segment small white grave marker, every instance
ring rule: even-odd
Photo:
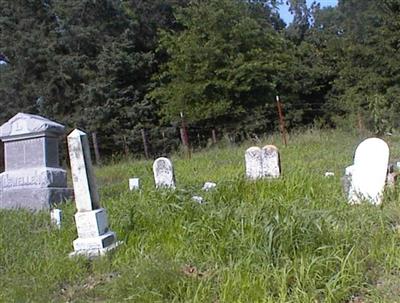
[[[170,188],[175,189],[175,184],[173,168],[172,163],[169,159],[164,157],[159,157],[161,158],[156,159],[153,164],[153,170],[156,188]]]
[[[352,169],[352,180],[349,195],[349,202],[355,204],[359,203],[364,199],[369,201],[373,204],[378,205],[382,203],[382,198],[386,180],[387,170],[389,158],[389,148],[386,142],[378,138],[369,138],[360,143],[356,150],[354,160],[354,165]]]
[[[331,177],[335,176],[334,172],[325,172],[325,177]]]
[[[68,144],[76,206],[78,211],[75,215],[75,219],[78,233],[78,238],[73,241],[74,251],[69,256],[82,255],[90,258],[104,254],[118,246],[121,242],[117,242],[115,233],[108,229],[107,215],[105,208],[100,208],[99,199],[91,161],[89,145],[87,135],[83,132],[76,129],[68,137]]]
[[[57,227],[59,230],[61,227],[62,217],[62,213],[61,209],[52,209],[50,213],[51,221],[51,223]]]
[[[200,204],[204,203],[204,199],[200,196],[194,196],[193,195],[192,200]]]
[[[130,178],[129,181],[129,187],[130,191],[137,190],[140,188],[140,179],[138,178]]]
[[[202,188],[202,190],[207,191],[209,191],[213,189],[217,186],[217,184],[213,182],[205,182],[205,183]]]

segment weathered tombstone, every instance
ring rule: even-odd
[[[262,152],[260,148],[258,147],[251,147],[246,150],[245,155],[246,177],[251,180],[256,180],[260,178],[262,178],[263,174],[262,173]]]
[[[279,152],[276,146],[272,145],[267,145],[262,148],[261,152],[262,158],[262,175],[263,177],[274,178],[279,178],[280,176],[280,161]]]
[[[342,182],[343,192],[344,192],[346,197],[349,197],[351,187],[353,170],[354,170],[354,165],[349,165],[351,166],[346,167],[344,176],[342,178]]]
[[[99,197],[93,171],[87,134],[76,129],[68,137],[68,146],[75,197],[77,211],[75,218],[78,234],[78,238],[73,241],[74,251],[69,256],[82,255],[92,257],[103,255],[118,246],[119,242],[117,242],[115,233],[109,230],[108,225],[106,210],[100,207]]]
[[[389,148],[386,142],[378,138],[368,138],[359,144],[356,150],[354,158],[354,162],[351,185],[349,192],[349,202],[353,204],[359,203],[363,200],[367,200],[373,204],[378,205],[382,203],[382,198],[386,180],[387,170],[389,158]]]
[[[140,179],[138,178],[130,178],[129,181],[129,187],[130,191],[136,190],[140,188]]]
[[[161,158],[156,159],[153,164],[153,169],[154,177],[156,188],[170,188],[175,189],[175,184],[174,173],[172,163],[169,159],[164,157],[159,157]]]
[[[24,208],[36,210],[48,208],[55,203],[62,202],[70,198],[73,191],[67,188],[67,172],[59,166],[59,138],[64,134],[64,126],[40,116],[20,113],[0,127],[0,138],[4,143],[5,165],[5,170],[0,176],[0,208]]]

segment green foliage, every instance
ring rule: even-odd
[[[37,113],[66,124],[68,128],[78,127],[98,135],[101,152],[105,157],[130,151],[135,153],[142,152],[142,128],[146,131],[151,154],[163,154],[177,148],[179,144],[179,116],[183,111],[189,123],[191,138],[198,137],[204,146],[212,128],[216,128],[220,134],[236,140],[254,138],[277,129],[276,94],[282,98],[288,128],[294,128],[317,123],[322,126],[347,126],[353,129],[356,123],[376,132],[396,131],[400,126],[400,56],[398,50],[400,43],[400,0],[365,1],[341,0],[336,7],[322,8],[315,3],[308,7],[306,0],[287,0],[295,20],[285,28],[277,10],[279,0],[208,0],[204,1],[174,0],[143,1],[139,0],[18,0],[14,1],[0,0],[2,11],[0,18],[0,55],[8,58],[9,63],[0,65],[0,125],[17,112]]]
[[[249,5],[236,0],[225,0],[221,1],[193,1],[189,7],[181,10],[177,17],[184,29],[176,32],[163,31],[160,39],[161,49],[165,49],[169,56],[167,63],[161,67],[161,71],[157,78],[158,86],[149,94],[153,99],[161,101],[163,112],[170,121],[177,121],[180,112],[184,112],[190,122],[209,123],[223,127],[234,121],[237,127],[239,122],[258,110],[265,114],[264,107],[266,103],[274,101],[277,73],[283,69],[285,57],[280,50],[284,47],[284,42],[264,19],[257,19]]]

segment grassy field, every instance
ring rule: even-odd
[[[265,138],[259,145],[274,143],[280,148],[283,174],[280,180],[248,182],[244,179],[244,150],[253,143],[247,143],[240,146],[214,148],[193,154],[192,161],[172,156],[178,187],[176,191],[154,190],[151,161],[123,161],[96,169],[102,204],[107,210],[111,228],[124,243],[119,249],[105,257],[91,261],[81,258],[71,259],[67,256],[72,250],[72,241],[77,237],[73,216],[75,212],[73,203],[62,205],[64,220],[60,231],[50,225],[48,212],[32,213],[25,211],[0,211],[0,302],[272,302],[392,302],[400,302],[400,219],[399,190],[386,191],[385,203],[380,207],[366,205],[352,206],[347,204],[342,192],[340,179],[346,166],[351,164],[354,151],[362,137],[338,131],[316,131],[310,130],[290,137],[289,147],[283,147],[278,137]],[[392,161],[400,157],[400,137],[393,136],[386,139],[390,146]],[[141,177],[142,189],[136,192],[128,192],[128,177]],[[205,180],[218,183],[217,190],[205,193],[200,191]],[[191,200],[192,195],[202,195],[206,201],[204,205]],[[333,171],[336,177],[324,178],[325,171]]]

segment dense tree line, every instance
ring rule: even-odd
[[[398,113],[400,109],[400,60],[398,50],[400,42],[400,0],[339,0],[337,7],[321,8],[317,3],[308,8],[305,0],[290,0],[290,9],[294,16],[293,21],[287,28],[279,16],[277,6],[281,1],[269,0],[152,0],[0,0],[0,83],[0,124],[18,112],[37,113],[59,121],[72,128],[77,126],[91,132],[97,132],[103,153],[112,154],[126,150],[137,152],[142,150],[141,129],[145,130],[154,153],[161,153],[175,148],[179,145],[178,129],[182,112],[191,127],[191,135],[205,141],[214,127],[235,141],[275,130],[277,126],[275,96],[280,95],[283,101],[288,125],[292,128],[311,124],[352,127],[358,124],[380,132],[392,130],[399,127]]]

